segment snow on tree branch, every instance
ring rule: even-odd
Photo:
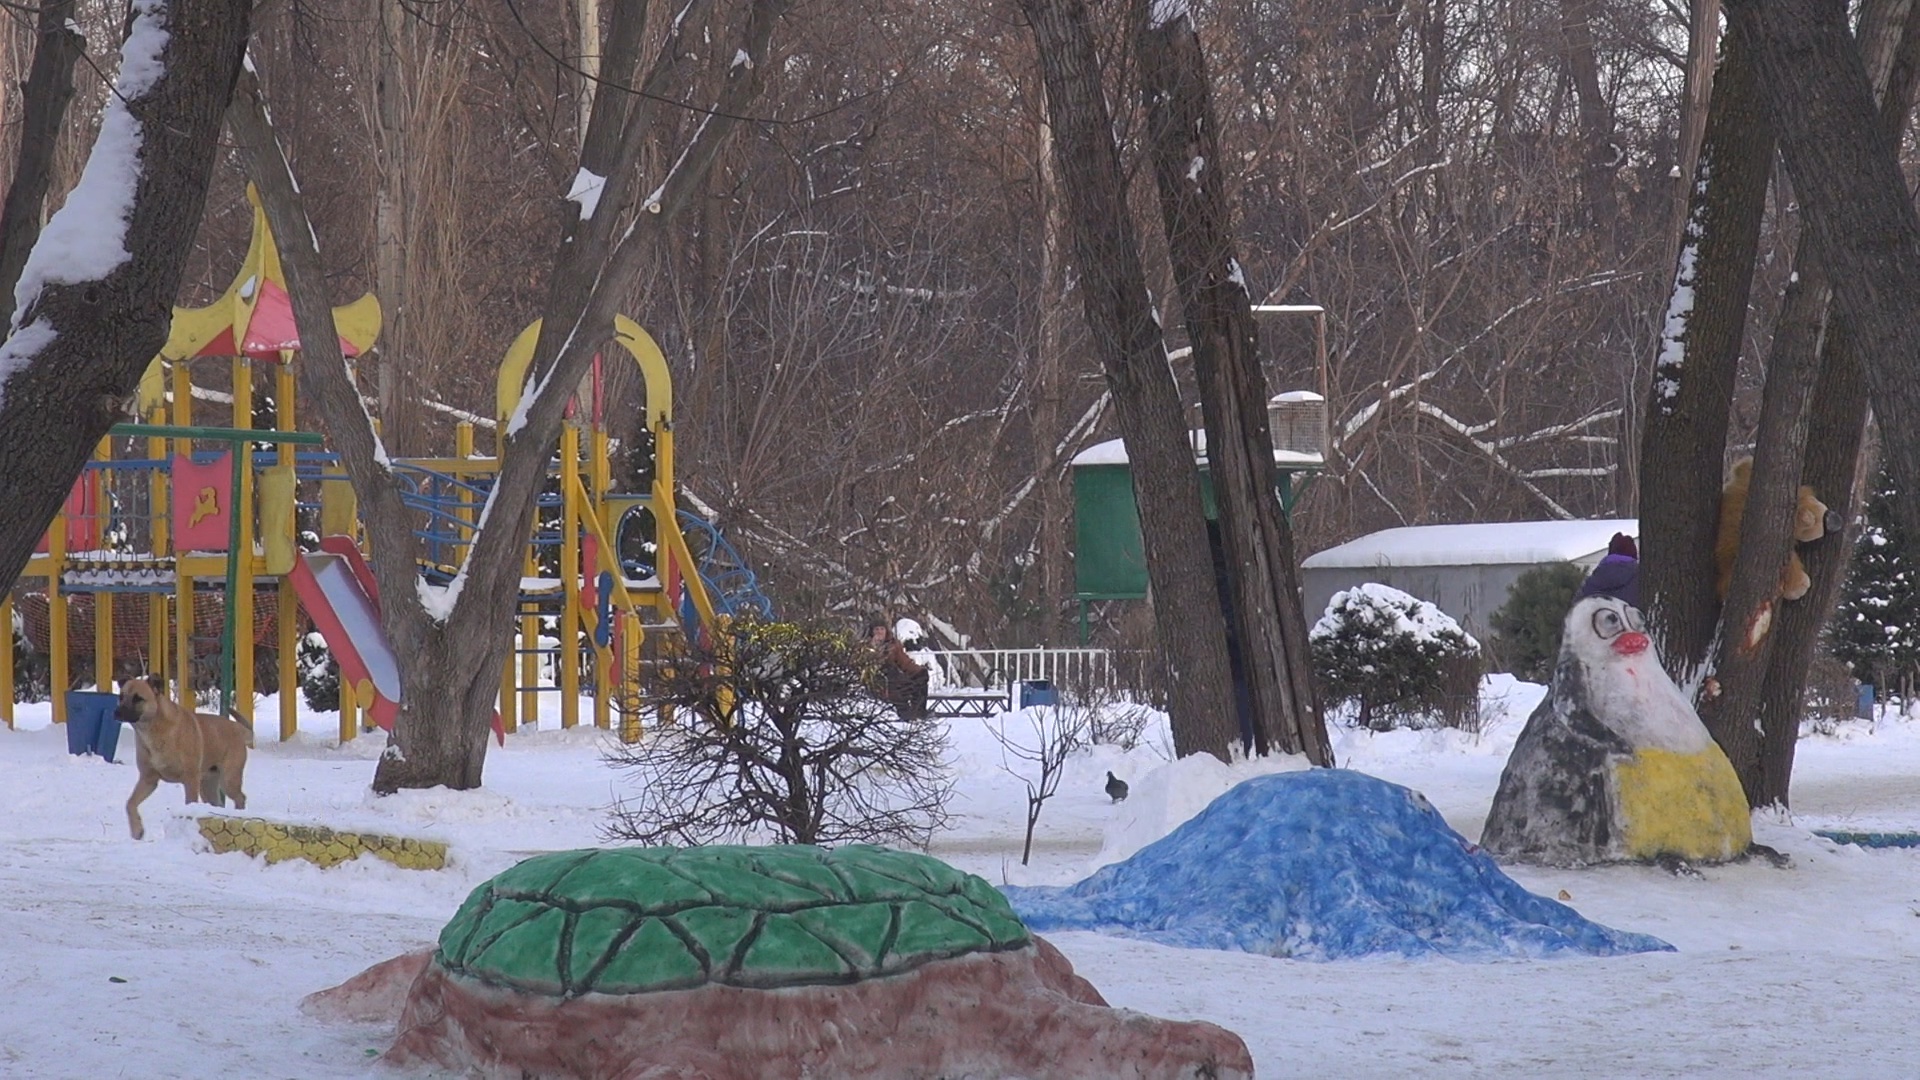
[[[1554,425],[1521,435],[1506,436],[1492,441],[1491,445],[1502,450],[1574,435],[1596,424],[1618,420],[1624,412],[1619,407],[1596,411],[1578,420],[1563,424]],[[1598,437],[1587,437],[1592,441],[1608,444],[1617,443],[1617,439],[1610,436]]]
[[[125,244],[126,225],[134,203],[143,138],[142,127],[128,106],[151,91],[164,71],[163,55],[168,38],[165,0],[138,0],[134,22],[122,50],[121,70],[104,110],[100,132],[80,179],[59,212],[49,221],[15,288],[16,327],[31,317],[31,307],[46,284],[71,284],[102,279],[131,258]]]
[[[1700,246],[1704,235],[1706,207],[1702,201],[1690,215],[1683,239],[1674,280],[1663,322],[1653,381],[1653,397],[1656,409],[1670,414],[1676,405],[1686,350],[1686,333],[1695,302]],[[1703,187],[1710,166],[1704,159],[1700,165]]]
[[[1460,435],[1498,468],[1512,477],[1526,490],[1540,501],[1554,517],[1567,520],[1573,519],[1577,516],[1548,495],[1530,480],[1528,472],[1517,467],[1502,454],[1493,444],[1476,437],[1477,432],[1484,429],[1469,426],[1429,402],[1423,400],[1414,403],[1414,408],[1421,413],[1437,420]]]
[[[141,173],[143,128],[129,106],[149,94],[165,72],[163,56],[169,39],[166,0],[136,0],[115,86],[104,107],[100,131],[79,180],[60,209],[46,225],[25,264],[15,288],[13,334],[0,349],[0,396],[12,375],[26,366],[59,336],[53,326],[36,320],[38,301],[45,287],[103,280],[130,260],[126,234]]]
[[[1449,370],[1508,321],[1540,304],[1584,290],[1603,287],[1639,277],[1637,272],[1608,270],[1578,278],[1516,302],[1482,326],[1478,332],[1447,353],[1425,371],[1383,393],[1381,397],[1360,408],[1340,426],[1334,440],[1336,448],[1343,446],[1381,415],[1386,406],[1411,395]]]

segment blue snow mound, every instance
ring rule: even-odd
[[[1088,930],[1182,947],[1242,951],[1308,960],[1336,960],[1378,955],[1488,960],[1574,955],[1608,956],[1674,949],[1653,936],[1611,929],[1588,920],[1564,904],[1533,894],[1504,874],[1491,857],[1450,828],[1424,795],[1351,770],[1317,769],[1257,777],[1235,786],[1165,838],[1069,887],[1003,887],[1015,912],[1035,931]]]

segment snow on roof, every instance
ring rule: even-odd
[[[1638,519],[1607,519],[1599,520],[1510,522],[1400,527],[1376,532],[1309,556],[1302,564],[1304,568],[1513,564],[1531,564],[1577,560],[1606,550],[1615,532],[1638,536]]]
[[[1325,402],[1325,397],[1313,391],[1303,390],[1295,390],[1274,395],[1269,400],[1269,404],[1287,403]]]
[[[1112,465],[1123,465],[1129,462],[1123,439],[1116,438],[1091,446],[1077,454],[1071,461],[1071,466]],[[1322,454],[1275,449],[1274,462],[1282,467],[1316,467],[1325,465]],[[1196,462],[1206,461],[1206,439],[1204,430],[1197,429],[1189,432],[1189,441],[1194,446]]]

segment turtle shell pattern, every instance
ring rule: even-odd
[[[795,845],[607,848],[550,853],[527,859],[476,888],[441,932],[434,960],[449,972],[503,988],[556,997],[690,989],[711,984],[757,989],[850,983],[972,953],[1008,951],[1029,945],[1031,936],[1000,893],[987,882],[928,856],[862,844],[832,849]]]

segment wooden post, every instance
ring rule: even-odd
[[[293,738],[298,728],[299,671],[298,666],[299,635],[297,631],[297,597],[286,578],[276,581],[277,607],[279,718],[281,742]],[[284,352],[275,372],[275,393],[276,427],[282,431],[295,431],[295,378],[291,365],[292,355]],[[297,470],[297,449],[293,444],[281,443],[276,448],[276,469],[292,474]],[[296,560],[300,558],[297,549],[298,520],[297,513],[289,523],[295,532]]]
[[[192,425],[192,404],[190,370],[188,362],[182,358],[171,363],[172,400],[172,424],[183,427]]]
[[[114,607],[112,593],[96,591],[92,594],[94,599],[94,682],[96,691],[110,691],[113,686],[113,669]],[[103,546],[105,526],[110,504],[105,484],[99,486],[95,507],[97,516],[94,530],[96,534],[95,547]],[[112,459],[111,439],[103,439],[96,450],[95,460],[104,461]],[[108,474],[101,473],[95,475],[103,477]]]
[[[254,722],[255,658],[255,536],[253,443],[233,441],[229,449],[237,458],[238,493],[231,510],[237,519],[238,579],[230,579],[227,616],[231,623],[233,708],[251,730]],[[233,360],[234,428],[252,429],[252,360],[243,356]]]
[[[581,622],[579,519],[579,427],[570,421],[562,429],[560,452],[560,474],[562,513],[561,525],[560,572],[562,591],[562,613],[558,635],[557,680],[560,690],[561,726],[567,729],[575,727],[579,720],[580,672],[578,638]]]
[[[596,727],[608,731],[611,727],[611,701],[616,685],[612,651],[608,648],[601,647],[595,649],[594,661],[595,669],[595,683],[594,722]]]
[[[342,746],[352,741],[358,735],[358,727],[356,697],[352,680],[342,671],[338,680],[339,718],[339,740]]]
[[[194,612],[192,580],[182,569],[181,558],[184,552],[174,551],[175,573],[173,651],[175,693],[176,699],[191,704],[193,700],[191,674],[192,647],[190,638],[194,627]],[[190,365],[185,359],[174,360],[171,367],[172,397],[171,421],[176,426],[192,426],[192,403]],[[172,441],[167,450],[191,455],[193,442],[187,438]],[[162,513],[171,514],[171,501],[156,508],[156,516]]]
[[[170,555],[170,523],[169,470],[157,466],[152,471],[149,484],[150,550],[157,558]],[[166,593],[148,593],[148,653],[144,673],[166,672],[169,651],[168,606]],[[154,461],[166,461],[168,456],[166,438],[156,436],[147,438],[147,458]],[[165,408],[156,408],[148,420],[156,425],[166,420]]]
[[[114,621],[113,593],[95,591],[92,595],[94,599],[94,651],[95,689],[101,691],[108,691],[113,687],[114,671],[113,657]]]
[[[474,424],[464,421],[455,426],[455,457],[462,461],[472,459],[474,452]],[[457,520],[470,527],[475,522],[475,509],[470,501],[470,494],[465,487],[456,487],[453,495],[456,500],[454,514]],[[464,563],[473,535],[471,527],[460,530],[451,551],[451,559],[456,566]],[[464,484],[469,476],[463,471],[454,471],[452,475],[457,484]]]
[[[535,616],[523,615],[521,619],[521,721],[537,728],[540,710],[538,694],[539,680],[539,657],[536,651],[539,647],[539,619]]]
[[[516,666],[512,648],[510,648],[502,666],[499,705],[503,733],[512,734],[517,731],[517,717],[518,695],[515,680]]]
[[[639,690],[641,645],[644,633],[637,614],[630,610],[619,614],[620,629],[618,645],[621,690],[622,719],[620,736],[623,741],[630,744],[638,741],[644,732],[639,709],[640,695]]]
[[[276,594],[277,606],[276,615],[277,625],[279,717],[280,740],[284,742],[294,737],[298,728],[297,697],[300,692],[298,665],[297,599],[287,579],[283,578],[277,582]]]
[[[13,604],[10,592],[0,592],[0,626],[5,628],[7,641],[4,648],[0,648],[0,718],[10,730],[14,727],[15,679],[12,622],[13,618]]]
[[[57,724],[67,721],[66,692],[70,684],[70,668],[68,652],[68,603],[61,589],[62,566],[65,560],[67,516],[64,507],[48,532],[48,586],[50,691],[53,720]]]
[[[176,571],[174,631],[175,699],[191,707],[195,701],[191,666],[193,654],[191,636],[195,627],[195,603],[192,577],[183,570],[176,556]]]

